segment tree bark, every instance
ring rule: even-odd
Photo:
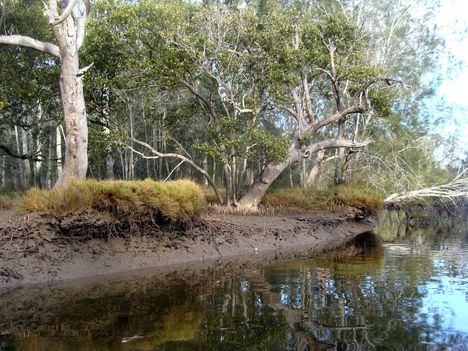
[[[59,15],[57,0],[48,0],[45,12],[58,45],[40,41],[23,35],[0,35],[0,44],[18,45],[35,49],[55,56],[60,58],[60,91],[64,115],[66,134],[65,141],[66,145],[64,166],[55,186],[64,186],[73,178],[85,178],[88,164],[87,146],[88,138],[87,120],[81,75],[87,70],[80,71],[79,66],[78,50],[83,43],[86,24],[91,4],[89,0],[84,0],[78,4],[76,0],[65,0],[61,2],[62,11]]]
[[[238,206],[249,208],[256,208],[271,185],[285,169],[287,169],[292,163],[297,162],[300,158],[300,151],[294,142],[289,149],[286,161],[278,164],[273,164],[271,163],[266,166],[250,187],[245,195],[244,194],[238,202]]]
[[[343,161],[345,150],[344,146],[337,149],[337,157],[335,162],[334,179],[335,186],[342,184],[344,182],[343,175]],[[344,121],[340,121],[338,127],[337,138],[342,138],[344,133]]]
[[[61,186],[65,185],[73,178],[83,179],[86,178],[88,163],[87,147],[88,143],[88,132],[86,112],[82,80],[80,76],[77,39],[77,34],[74,21],[72,17],[68,16],[66,20],[53,27],[54,34],[59,44],[61,61],[60,64],[60,90],[61,98],[64,114],[66,136],[65,145],[65,159],[62,172],[55,186]]]
[[[56,165],[57,175],[56,179],[58,179],[62,173],[62,143],[61,126],[57,126],[56,129],[56,149],[55,147],[56,155]]]
[[[316,158],[310,169],[305,176],[304,183],[304,187],[307,188],[311,188],[315,182],[316,176],[317,176],[323,160],[325,155],[325,150],[321,150],[316,154]]]

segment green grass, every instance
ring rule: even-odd
[[[159,213],[164,217],[173,221],[193,219],[202,213],[206,207],[205,197],[200,187],[188,179],[162,183],[147,179],[143,181],[100,181],[89,179],[87,180],[73,180],[68,186],[46,190],[33,188],[17,198],[17,206],[20,211],[27,212],[43,212],[62,215],[88,209],[119,214],[131,215],[136,212],[151,210]]]
[[[281,189],[273,190],[266,194],[261,204],[266,207],[290,211],[317,210],[338,210],[347,207],[352,207],[362,209],[368,209],[374,212],[383,208],[383,197],[379,194],[372,190],[357,186],[351,185],[342,185],[326,190],[318,190],[298,188]]]

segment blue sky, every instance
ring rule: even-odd
[[[434,20],[447,43],[446,57],[442,58],[441,67],[446,73],[446,77],[438,89],[437,94],[434,98],[434,103],[443,100],[451,107],[451,110],[445,111],[435,111],[439,116],[444,118],[444,122],[436,131],[445,137],[452,135],[458,136],[460,140],[463,151],[468,151],[468,1],[464,0],[442,0],[442,5],[438,14]],[[451,65],[448,59],[449,55],[453,55],[454,60],[460,62],[461,66],[455,66]]]

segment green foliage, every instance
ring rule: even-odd
[[[183,221],[193,219],[202,213],[205,208],[205,200],[202,190],[194,183],[188,180],[181,180],[163,183],[153,181],[148,179],[144,181],[100,181],[90,179],[83,181],[75,180],[65,187],[48,190],[33,188],[18,198],[18,208],[25,212],[45,212],[55,214],[65,214],[77,211],[92,209],[98,211],[130,215],[147,211],[159,213],[164,217],[173,221]]]
[[[374,110],[379,116],[383,117],[387,117],[391,116],[392,112],[392,106],[394,99],[394,92],[389,89],[379,88],[381,89],[370,89],[368,96],[372,106]]]
[[[320,210],[337,210],[348,207],[368,210],[375,212],[383,208],[383,197],[373,190],[354,185],[341,185],[327,190],[319,190],[296,188],[274,190],[266,194],[262,201],[262,205],[268,207],[276,208],[287,211]]]
[[[341,51],[348,51],[353,46],[357,46],[362,44],[357,40],[359,37],[359,32],[357,27],[345,13],[339,12],[341,13],[331,13],[326,15],[319,23],[320,29],[325,42],[333,43],[338,54]]]
[[[379,66],[363,65],[358,65],[347,67],[343,69],[343,79],[348,79],[355,82],[365,83],[371,81],[383,78],[386,72],[384,68]]]
[[[217,124],[211,124],[208,129],[208,141],[204,142],[196,141],[194,147],[196,151],[204,153],[222,162],[225,156],[230,160],[234,157],[243,157],[254,160],[258,159],[262,159],[268,162],[278,163],[285,160],[289,142],[288,138],[278,136],[264,128],[253,128],[249,126],[249,119],[240,119],[235,120],[227,117],[221,117]],[[223,152],[218,145],[224,145],[226,150]]]

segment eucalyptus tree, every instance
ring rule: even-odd
[[[64,115],[66,138],[65,148],[66,152],[63,170],[56,185],[66,184],[72,177],[85,178],[87,170],[88,160],[87,150],[88,134],[85,102],[84,98],[82,76],[87,69],[80,69],[78,51],[83,44],[86,24],[91,4],[89,0],[71,0],[65,1],[49,0],[44,6],[44,14],[49,26],[52,31],[55,42],[44,41],[40,39],[36,39],[26,35],[17,34],[14,30],[10,32],[6,31],[4,35],[0,35],[0,44],[14,45],[31,48],[50,55],[59,59],[60,75],[59,82],[61,99]],[[3,1],[2,14],[6,13],[8,2]],[[51,58],[50,63],[51,67],[56,64]]]
[[[354,118],[373,109],[375,105],[372,93],[381,91],[382,86],[392,86],[398,82],[387,76],[384,67],[373,65],[366,65],[363,60],[365,36],[343,13],[332,13],[317,18],[313,13],[301,13],[295,9],[277,10],[270,15],[269,22],[264,22],[259,41],[270,61],[266,67],[266,76],[271,77],[268,83],[268,88],[276,107],[289,116],[295,130],[290,136],[291,141],[284,162],[267,164],[247,192],[240,200],[242,206],[257,206],[266,191],[280,174],[291,165],[325,149],[348,148],[360,148],[369,144],[368,140],[358,140],[355,136],[345,139],[344,124]]]
[[[368,39],[365,50],[366,60],[369,64],[384,66],[389,76],[394,77],[402,82],[402,89],[381,91],[378,97],[380,109],[375,109],[361,118],[353,131],[362,138],[371,137],[374,141],[364,153],[346,154],[340,165],[348,180],[365,179],[372,179],[372,185],[376,180],[375,167],[382,170],[382,184],[387,179],[398,179],[400,170],[407,169],[409,177],[421,173],[416,177],[430,179],[429,173],[425,175],[420,172],[437,172],[436,168],[422,170],[420,162],[401,164],[397,167],[381,164],[368,168],[369,159],[388,160],[389,148],[411,150],[423,160],[434,149],[423,145],[424,136],[428,134],[428,128],[436,119],[433,113],[425,111],[424,103],[431,97],[442,73],[437,65],[444,50],[444,42],[432,21],[440,6],[440,2],[423,0],[401,1],[386,1],[372,2],[360,1],[330,1],[322,7],[326,13],[338,8],[358,27],[366,31]],[[395,181],[393,191],[401,191],[402,184],[409,186],[408,182]],[[362,169],[369,169],[370,173],[363,174]],[[415,140],[419,141],[420,148],[415,147]]]

